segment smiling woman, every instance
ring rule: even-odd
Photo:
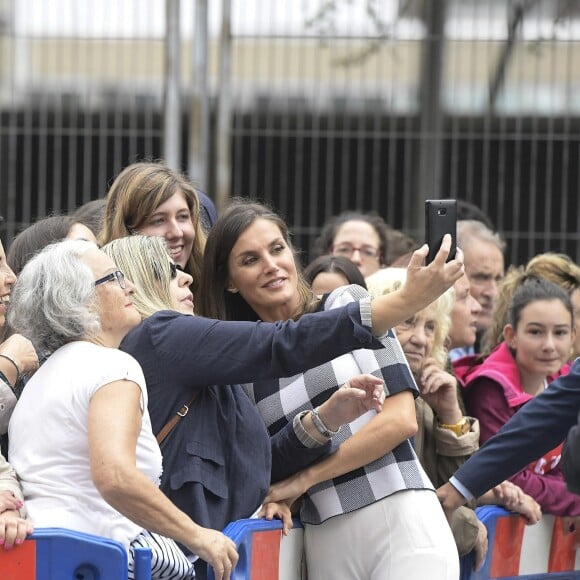
[[[127,167],[115,178],[108,193],[100,242],[103,245],[115,239],[139,233],[163,237],[166,241],[171,258],[193,277],[192,289],[194,293],[200,288],[200,271],[205,241],[205,237],[200,219],[200,204],[198,196],[192,184],[182,175],[159,163],[149,163],[144,162],[133,164]]]
[[[335,394],[343,381],[360,372],[367,372],[384,379],[386,399],[380,412],[370,412],[331,435],[339,450],[303,471],[271,486],[268,498],[273,501],[292,501],[303,495],[301,517],[305,527],[305,553],[309,577],[360,580],[372,578],[428,578],[444,580],[458,577],[458,554],[448,524],[432,491],[432,485],[419,463],[411,439],[417,430],[414,402],[417,390],[397,337],[386,328],[379,338],[382,347],[375,350],[356,349],[318,366],[311,365],[301,374],[275,380],[260,380],[244,386],[271,435],[275,436],[304,412],[312,410]],[[223,212],[208,235],[203,272],[204,282],[202,301],[204,312],[230,320],[302,320],[312,311],[332,311],[345,304],[358,301],[363,304],[370,298],[363,288],[353,285],[339,288],[321,300],[312,293],[298,271],[287,225],[275,212],[260,204],[236,201]],[[378,269],[379,235],[366,243],[362,238],[336,241],[340,252],[373,259]],[[407,309],[408,303],[395,310],[396,325],[434,300],[447,286],[416,308]],[[423,259],[415,252],[409,266],[409,281],[422,267]],[[372,229],[366,221],[360,221],[361,227]],[[449,235],[442,255],[449,251]],[[393,298],[396,292],[376,300]],[[347,224],[359,226],[358,219]]]
[[[13,271],[8,264],[2,243],[0,240],[0,338],[2,338],[6,322],[6,316],[12,287],[16,281],[16,277]]]
[[[0,344],[0,435],[4,435],[7,431],[9,419],[16,403],[16,397],[13,390],[22,372],[33,373],[39,365],[35,350],[29,340],[18,334],[13,334],[10,338]],[[22,492],[15,472],[0,453],[0,542],[6,550],[11,548],[15,542],[21,544],[27,533],[32,533],[32,527],[29,521],[22,519],[26,512],[22,507]],[[11,293],[16,277],[7,263],[2,244],[0,241],[0,342],[2,339],[6,324],[6,317]]]
[[[16,281],[16,276],[8,264],[1,241],[0,242],[0,342],[0,382],[0,435],[4,435],[8,427],[8,422],[17,400],[14,390],[23,374],[32,374],[38,367],[38,356],[30,340],[19,334],[13,334],[3,341],[6,325],[6,316],[8,311],[12,289]]]

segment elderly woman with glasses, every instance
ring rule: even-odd
[[[122,542],[130,552],[129,578],[133,577],[133,547],[148,546],[153,549],[152,578],[192,578],[194,574],[191,564],[176,545],[175,540],[214,564],[217,578],[223,578],[225,566],[237,561],[236,546],[219,532],[202,528],[174,505],[158,488],[162,467],[161,453],[152,431],[147,405],[148,396],[142,370],[134,359],[117,348],[127,333],[142,321],[133,303],[134,288],[108,256],[89,242],[67,241],[49,246],[25,266],[12,293],[9,322],[18,332],[26,332],[35,345],[51,355],[27,384],[9,422],[10,460],[20,479],[29,516],[36,527],[63,527],[107,537]]]

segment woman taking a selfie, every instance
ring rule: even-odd
[[[383,347],[375,351],[357,350],[291,378],[255,382],[245,387],[271,433],[275,434],[304,409],[314,409],[332,395],[344,380],[361,372],[370,372],[384,380],[386,397],[381,413],[371,411],[339,430],[319,422],[318,427],[340,445],[336,453],[288,479],[272,486],[268,499],[291,501],[304,494],[301,515],[305,528],[305,545],[308,573],[312,578],[369,579],[426,577],[445,580],[458,577],[458,557],[453,538],[431,484],[420,465],[410,440],[417,428],[414,405],[417,389],[397,339],[387,327],[380,339]],[[239,201],[232,204],[217,221],[208,237],[203,274],[202,309],[206,314],[232,320],[298,320],[313,310],[328,311],[357,300],[368,304],[369,296],[358,286],[337,288],[323,303],[316,299],[298,272],[286,225],[280,217],[260,204]],[[448,236],[433,263],[426,267],[422,265],[427,252],[426,246],[415,252],[409,267],[409,281],[401,290],[411,299],[401,301],[393,323],[401,322],[428,304],[453,283],[462,273],[461,258],[444,264],[451,243]],[[414,282],[417,274],[445,273],[446,282],[436,288]]]

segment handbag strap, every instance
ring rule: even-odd
[[[158,433],[156,436],[157,441],[159,445],[163,442],[170,433],[181,419],[187,415],[192,404],[196,398],[199,392],[195,392],[189,401],[182,406],[177,412],[164,426]]]

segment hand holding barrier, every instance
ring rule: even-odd
[[[230,580],[300,580],[303,561],[303,529],[300,521],[294,518],[294,526],[287,537],[282,535],[282,523],[278,520],[268,521],[264,519],[244,519],[230,523],[222,532],[235,542],[239,553],[239,560]],[[215,580],[212,568],[208,566],[208,580]]]

